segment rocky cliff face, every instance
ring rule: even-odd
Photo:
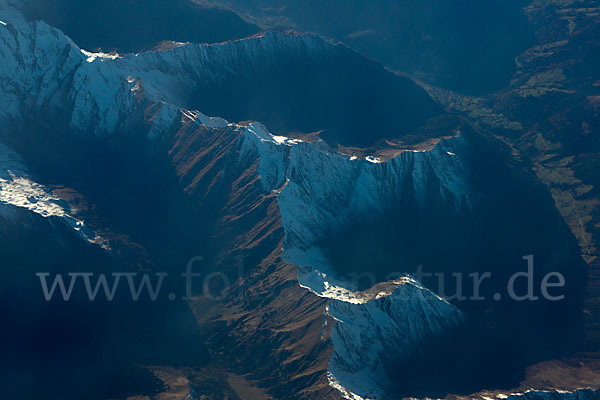
[[[387,392],[393,385],[390,375],[390,370],[404,365],[402,361],[420,355],[420,348],[445,335],[455,334],[464,322],[462,313],[457,309],[417,283],[413,279],[405,278],[398,283],[391,293],[384,291],[378,293],[375,297],[363,304],[354,304],[341,300],[333,299],[328,305],[327,313],[336,321],[331,336],[334,349],[330,359],[328,373],[332,384],[340,385],[350,393],[367,398],[384,398],[388,396]]]

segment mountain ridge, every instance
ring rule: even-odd
[[[38,117],[47,123],[55,114],[65,113],[64,104],[73,108],[69,118],[55,121],[58,129],[67,128],[66,135],[85,133],[124,147],[123,154],[116,153],[117,160],[130,157],[144,168],[162,158],[156,154],[163,145],[168,149],[164,167],[161,163],[151,171],[156,174],[151,181],[162,183],[175,179],[172,187],[191,197],[190,204],[184,201],[185,211],[197,210],[198,204],[210,211],[198,216],[194,214],[177,216],[173,224],[186,220],[198,223],[198,227],[188,228],[191,237],[206,228],[211,234],[199,237],[215,243],[213,235],[225,241],[217,247],[213,268],[231,275],[235,268],[234,255],[243,254],[251,261],[248,281],[234,281],[251,293],[242,298],[228,297],[213,310],[205,311],[200,300],[192,305],[198,319],[207,320],[209,340],[220,350],[234,343],[228,351],[230,367],[241,357],[246,361],[255,357],[255,340],[260,343],[261,357],[253,362],[257,378],[273,384],[272,391],[284,396],[327,396],[333,393],[327,381],[328,356],[333,350],[328,340],[322,340],[326,301],[298,285],[298,271],[293,260],[284,261],[285,253],[294,242],[292,234],[301,224],[290,224],[290,215],[304,216],[303,212],[290,213],[281,205],[297,196],[306,202],[305,212],[315,205],[321,210],[315,199],[299,196],[317,193],[307,176],[332,170],[324,166],[340,166],[340,176],[346,176],[342,167],[358,165],[358,176],[364,176],[364,185],[369,187],[368,174],[374,172],[390,175],[396,167],[404,177],[404,162],[416,161],[414,171],[408,182],[423,189],[415,191],[415,204],[426,198],[447,200],[454,194],[439,188],[447,186],[461,192],[470,188],[452,183],[467,176],[457,166],[462,162],[461,144],[466,139],[463,135],[442,141],[430,152],[407,151],[382,164],[371,158],[356,159],[339,153],[322,141],[307,143],[301,140],[272,134],[260,123],[229,123],[224,119],[205,115],[168,102],[169,74],[162,71],[155,82],[148,71],[139,79],[130,74],[136,70],[128,65],[147,56],[114,59],[82,53],[69,39],[41,23],[34,23],[25,28],[31,33],[30,46],[21,46],[24,37],[13,31],[1,38],[6,45],[13,36],[16,49],[27,51],[33,47],[38,56],[33,60],[15,55],[15,61],[27,71],[31,65],[42,69],[33,79],[19,79],[21,94],[35,88],[18,108],[19,92],[5,102],[3,118],[10,116],[11,127],[18,127],[22,110],[39,109]],[[179,203],[171,203],[159,195],[148,200],[148,206],[174,211]],[[9,64],[2,71],[3,91],[11,82],[11,73],[19,69]],[[51,135],[45,144],[60,157],[67,153]],[[37,138],[48,133],[48,128],[32,133],[20,126],[19,134]],[[45,84],[55,78],[74,85],[50,89]],[[155,240],[136,231],[139,241],[151,248]],[[338,308],[353,307],[363,310],[374,304],[350,305],[344,302]],[[90,153],[99,163],[107,162],[101,151]],[[36,46],[45,46],[48,41],[38,40],[37,33],[52,40],[46,51]],[[149,151],[148,158],[133,158],[132,153]],[[195,252],[198,238],[189,238],[189,247]],[[382,198],[371,197],[373,207],[381,206]],[[446,163],[455,174],[442,175]],[[85,163],[75,159],[73,166],[84,168]],[[61,55],[55,65],[51,59],[54,53]],[[178,47],[173,52],[186,52],[190,48]],[[27,139],[13,134],[12,142]],[[139,205],[134,204],[125,209],[126,214]],[[347,202],[343,200],[331,203],[334,207]],[[360,191],[368,201],[371,193]],[[158,259],[164,248],[152,255]],[[0,29],[14,29],[11,25],[3,25]],[[140,145],[148,139],[150,143],[147,148]],[[282,369],[277,365],[281,359],[286,367]],[[329,179],[330,183],[340,183],[338,179]],[[302,237],[296,243],[306,242],[306,237]],[[311,222],[322,224],[319,217]],[[76,141],[72,148],[81,149]],[[187,231],[175,238],[186,237]],[[111,96],[105,98],[108,87]],[[53,160],[41,160],[50,165]],[[169,258],[168,251],[161,261]],[[29,159],[40,156],[28,154]],[[144,191],[135,195],[143,197]]]

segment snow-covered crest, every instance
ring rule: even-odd
[[[329,371],[341,385],[349,387],[349,380],[355,380],[361,384],[348,390],[358,393],[374,393],[383,383],[372,371],[380,371],[380,354],[388,350],[388,340],[404,340],[402,351],[461,322],[460,313],[412,280],[394,282],[395,288],[372,295],[360,294],[335,282],[324,264],[310,254],[325,231],[345,222],[352,214],[375,215],[404,194],[399,190],[410,179],[416,197],[425,203],[429,184],[435,184],[456,207],[469,207],[469,187],[461,157],[461,139],[448,139],[429,152],[405,152],[385,163],[370,156],[359,160],[337,152],[322,141],[306,142],[273,134],[259,122],[241,125],[242,151],[255,151],[259,158],[259,172],[265,193],[276,193],[286,238],[284,256],[291,263],[314,268],[310,276],[299,275],[300,283],[316,294],[332,299],[326,313],[337,321],[332,337],[335,349]],[[1,89],[0,118],[17,118],[23,110],[57,110],[68,114],[70,127],[77,131],[98,135],[112,135],[128,122],[142,102],[158,105],[150,121],[149,139],[164,137],[173,123],[191,120],[210,129],[218,129],[233,124],[221,118],[205,116],[201,111],[184,109],[178,88],[196,79],[220,79],[221,72],[237,61],[236,52],[246,51],[257,59],[273,54],[278,46],[298,46],[303,54],[328,45],[316,38],[276,34],[216,45],[184,45],[168,50],[128,55],[121,57],[83,51],[61,32],[41,22],[0,26],[0,50],[7,61],[0,66]],[[48,216],[52,215],[70,221],[76,230],[85,225],[67,210],[50,190],[29,177],[14,174],[0,180],[2,201]],[[435,321],[418,319],[415,310],[425,310]],[[407,323],[419,328],[414,336],[407,336]],[[359,327],[364,336],[358,335],[354,327]]]

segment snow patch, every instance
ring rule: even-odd
[[[300,287],[307,289],[317,296],[325,298],[337,300],[353,304],[364,304],[372,298],[363,292],[355,291],[346,288],[340,284],[333,283],[335,280],[323,273],[313,268],[301,267],[300,266],[297,277]]]
[[[409,358],[432,341],[463,325],[464,317],[458,309],[444,301],[410,277],[405,277],[389,286],[388,290],[370,293],[370,299],[361,305],[333,299],[326,310],[336,322],[332,330],[331,337],[334,349],[330,359],[328,371],[336,383],[349,393],[366,398],[376,398],[385,397],[385,389],[391,382],[387,368],[382,360],[392,358],[397,361],[396,366],[402,368],[402,361]]]
[[[210,117],[198,112],[198,118],[202,124],[212,128],[220,128],[225,127],[229,125],[228,121],[222,118],[218,117]]]
[[[284,136],[271,134],[267,128],[262,124],[258,122],[252,122],[247,128],[249,132],[253,134],[262,141],[267,142],[273,143],[279,145],[285,145],[289,146],[303,142],[302,140],[290,138]]]
[[[116,53],[112,54],[100,52],[91,52],[81,49],[80,48],[81,53],[82,53],[87,56],[86,62],[91,63],[98,59],[102,61],[107,60],[114,60],[121,57],[120,55]]]
[[[97,244],[106,249],[107,249],[105,240],[94,233],[91,229],[87,228],[83,220],[77,218],[69,214],[65,208],[66,202],[53,194],[50,190],[42,185],[37,183],[26,177],[19,177],[15,175],[9,170],[10,179],[6,179],[0,178],[0,202],[10,205],[26,209],[39,215],[46,218],[51,217],[59,217],[65,222],[83,238],[90,243]]]
[[[517,400],[596,400],[600,394],[600,390],[588,388],[582,388],[574,391],[554,390],[550,391],[546,390],[538,390],[530,389],[523,392],[517,392],[508,394],[500,394],[495,397],[495,399]]]
[[[349,400],[370,400],[351,392],[341,385],[334,375],[328,371],[327,374],[327,378],[330,386],[339,391],[342,395],[344,399]]]
[[[192,121],[194,121],[211,128],[220,128],[225,127],[231,125],[228,121],[222,118],[218,117],[210,117],[198,111],[194,110],[188,110],[182,109],[181,111],[184,117]]]
[[[63,220],[85,240],[91,243],[99,245],[108,250],[107,241],[86,226],[83,220],[75,217],[66,209],[70,207],[66,201],[53,194],[52,190],[36,182],[27,176],[27,172],[20,156],[4,145],[0,143],[0,203],[26,209],[43,217],[57,217]]]

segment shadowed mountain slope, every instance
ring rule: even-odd
[[[34,20],[43,20],[65,32],[83,48],[92,51],[100,49],[105,52],[116,51],[120,53],[137,52],[153,47],[162,41],[212,43],[245,37],[258,32],[257,27],[244,21],[233,12],[219,9],[201,7],[187,0],[91,0],[87,1],[69,0],[24,0],[22,7],[26,16]]]
[[[414,75],[427,82],[462,93],[481,94],[499,89],[508,83],[515,68],[514,58],[534,42],[533,31],[523,10],[528,2],[523,0],[504,1],[500,0],[479,1],[475,0],[429,0],[423,1],[399,0],[388,0],[373,2],[336,0],[331,1],[309,0],[290,1],[286,0],[193,0],[197,3],[224,6],[266,29],[285,28],[318,33],[344,42],[362,53],[381,61],[387,66]]]

